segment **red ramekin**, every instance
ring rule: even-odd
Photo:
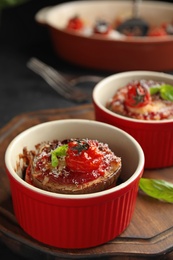
[[[139,144],[129,135],[123,131],[107,124],[90,120],[70,119],[47,122],[30,128],[16,136],[6,149],[5,160],[7,173],[10,181],[11,192],[15,214],[18,221],[23,230],[35,239],[45,244],[61,248],[87,248],[97,246],[113,239],[124,231],[128,227],[134,211],[139,181],[142,175],[144,166],[144,154]],[[35,148],[35,145],[43,141],[62,140],[75,137],[82,138],[96,139],[109,145],[116,155],[121,157],[123,165],[121,175],[122,183],[110,189],[103,191],[89,194],[77,195],[73,195],[60,194],[42,190],[27,183],[22,178],[22,173],[16,173],[16,164],[19,163],[19,156],[22,152],[24,147],[30,150]]]
[[[106,104],[110,98],[114,95],[117,90],[133,80],[147,79],[165,83],[173,85],[173,76],[165,73],[148,71],[129,71],[115,74],[108,77],[100,81],[95,87],[93,91],[93,100],[95,112],[95,117],[97,121],[104,122],[117,127],[125,131],[135,138],[141,146],[144,152],[145,158],[145,168],[161,168],[168,167],[173,165],[173,119],[156,121],[154,120],[141,120],[125,117],[111,111],[106,108]]]

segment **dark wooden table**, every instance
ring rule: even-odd
[[[97,247],[81,250],[67,250],[50,247],[36,241],[26,234],[20,227],[17,222],[13,211],[10,188],[4,165],[4,153],[8,144],[17,134],[31,126],[47,121],[69,118],[81,118],[94,120],[94,112],[92,103],[80,106],[76,106],[72,108],[52,109],[35,111],[21,114],[15,117],[4,127],[0,131],[0,152],[1,156],[0,161],[0,171],[1,175],[0,190],[0,235],[1,241],[5,243],[7,247],[13,250],[17,254],[21,256],[30,255],[34,260],[53,259],[63,259],[96,258],[101,257],[105,259],[118,259],[121,255],[121,259],[170,259],[173,255],[171,252],[173,249],[173,205],[168,203],[164,203],[151,198],[145,195],[139,191],[135,211],[133,217],[129,226],[120,236],[105,244]],[[164,179],[168,181],[173,181],[173,167],[155,170],[144,170],[144,177]]]

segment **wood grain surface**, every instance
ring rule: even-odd
[[[57,248],[49,247],[38,242],[30,237],[21,229],[16,220],[13,210],[9,182],[5,170],[4,157],[5,151],[10,141],[18,134],[29,127],[43,122],[68,118],[78,118],[95,120],[94,119],[93,105],[84,105],[71,108],[62,109],[44,110],[22,114],[16,117],[0,130],[0,240],[16,253],[30,259],[42,260],[47,259],[53,260],[58,259],[84,259],[100,258],[113,260],[114,259],[120,259],[124,260],[133,259],[173,259],[173,204],[165,203],[158,201],[147,196],[140,192],[138,194],[135,211],[130,224],[126,230],[120,236],[109,242],[103,245],[93,248],[78,250],[66,250]],[[167,180],[173,182],[173,167],[150,171],[148,170],[144,172],[144,176],[150,178],[157,178]]]

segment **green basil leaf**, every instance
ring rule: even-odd
[[[160,86],[154,86],[150,88],[150,94],[152,95],[157,94],[160,90]]]
[[[51,156],[51,163],[53,167],[57,167],[59,162],[57,157],[55,153],[52,153]]]
[[[145,178],[141,178],[139,184],[140,189],[145,193],[151,197],[152,197],[159,200],[166,202],[173,203],[173,183],[168,182],[163,180],[149,179]]]
[[[6,7],[15,5],[20,4],[21,4],[28,1],[29,0],[0,0],[0,9]]]
[[[160,93],[161,97],[165,100],[173,101],[173,86],[166,84],[164,85],[162,85],[160,89]]]
[[[56,156],[65,156],[68,148],[68,145],[64,145],[57,147],[55,150],[54,149],[52,153],[56,154]]]
[[[59,162],[57,157],[60,157],[65,156],[68,148],[68,145],[66,144],[61,146],[60,146],[56,148],[56,149],[51,152],[51,163],[53,167],[57,167]]]

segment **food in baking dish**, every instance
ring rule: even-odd
[[[106,107],[110,110],[118,114],[129,117],[137,119],[146,120],[156,120],[173,119],[173,86],[162,82],[158,82],[151,80],[140,79],[142,80],[136,80],[132,81],[125,86],[119,88],[111,99],[107,101]]]
[[[113,20],[114,21],[108,21],[108,19],[104,19],[104,18],[97,19],[92,23],[88,21],[85,21],[81,16],[77,15],[75,15],[68,20],[65,29],[70,30],[74,32],[78,32],[86,36],[92,36],[96,34],[106,36],[113,39],[113,38],[117,39],[120,38],[136,36],[151,36],[149,37],[162,36],[173,35],[173,23],[171,22],[165,22],[154,26],[148,25],[148,23],[144,20],[143,22],[147,24],[147,29],[146,27],[145,33],[141,30],[140,29],[140,25],[138,29],[138,21],[136,21],[137,24],[135,25],[135,19],[133,19],[133,24],[132,28],[127,30],[128,29],[122,30],[120,29],[122,25],[126,22],[126,19],[119,17],[118,18]]]
[[[115,186],[121,170],[121,158],[116,156],[110,149],[108,145],[98,141],[99,140],[79,139],[71,139],[60,141],[56,140],[47,142],[43,142],[36,145],[36,149],[33,151],[28,151],[25,147],[21,156],[25,162],[25,171],[24,177],[25,181],[37,187],[51,192],[69,194],[80,194],[98,192],[109,188]]]

